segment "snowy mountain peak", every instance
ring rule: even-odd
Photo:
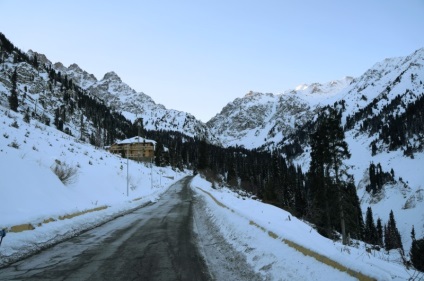
[[[83,70],[75,63],[71,64],[68,68],[69,70],[79,72],[83,72]]]
[[[109,71],[111,72],[107,72],[104,76],[102,80],[109,80],[118,82],[122,82],[121,78],[113,71]]]
[[[97,81],[96,77],[92,74],[90,74],[82,69],[75,63],[72,63],[66,70],[66,72],[64,71],[73,82],[79,86],[84,89],[86,89],[96,83]]]
[[[64,73],[68,70],[67,69],[61,62],[57,62],[53,64],[53,68],[57,71],[59,71],[63,73]]]
[[[347,86],[353,81],[353,77],[349,76],[346,76],[339,80],[333,80],[329,82],[322,84],[321,83],[303,84],[298,85],[294,90],[290,90],[285,92],[286,93],[292,93],[315,94],[331,94],[339,91]]]
[[[259,92],[249,91],[245,96],[245,98],[258,98],[263,96],[267,96],[271,97],[275,96],[271,93],[263,93]]]
[[[315,108],[321,105],[331,104],[336,97],[334,96],[345,88],[353,81],[352,77],[347,76],[339,80],[334,80],[323,84],[319,83],[305,84],[300,85],[294,90],[288,90],[281,94],[277,95],[269,93],[265,94],[251,91],[242,98],[238,98],[226,105],[220,113],[210,120],[207,124],[214,135],[220,136],[221,143],[227,146],[241,145],[250,149],[259,147],[265,145],[272,145],[279,142],[284,137],[294,132],[296,127],[302,126],[306,122],[314,115]]]
[[[310,85],[306,84],[302,84],[298,85],[296,88],[295,86],[295,91],[302,91],[306,89],[308,89],[306,88]]]

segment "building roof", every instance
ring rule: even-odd
[[[125,144],[138,143],[142,143],[144,142],[149,143],[153,143],[156,147],[156,141],[136,136],[136,137],[131,138],[115,142],[117,143],[115,144]]]

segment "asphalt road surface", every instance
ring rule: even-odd
[[[157,203],[142,208],[132,213],[119,218],[41,252],[27,259],[18,262],[0,270],[0,280],[146,280],[214,280],[214,274],[207,268],[204,256],[197,245],[198,241],[193,231],[193,203],[195,199],[193,192],[187,185],[191,178],[187,177],[172,186],[161,198]]]

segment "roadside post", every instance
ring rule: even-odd
[[[6,235],[6,229],[2,229],[1,231],[0,229],[0,247],[3,239]]]
[[[127,150],[127,198],[129,195],[129,151],[130,153],[129,149],[129,145],[128,143]]]

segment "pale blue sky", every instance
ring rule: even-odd
[[[74,62],[100,80],[107,71],[115,71],[129,86],[150,96],[157,102],[170,108],[188,112],[205,122],[218,113],[226,104],[250,91],[279,93],[303,83],[326,82],[348,76],[358,77],[375,63],[389,57],[405,56],[424,46],[424,0],[293,1],[263,1],[203,0],[194,1],[128,0],[74,0],[70,1],[46,0],[0,0],[0,29],[16,46],[24,51],[33,50],[44,54],[53,62],[62,62],[66,67]]]

